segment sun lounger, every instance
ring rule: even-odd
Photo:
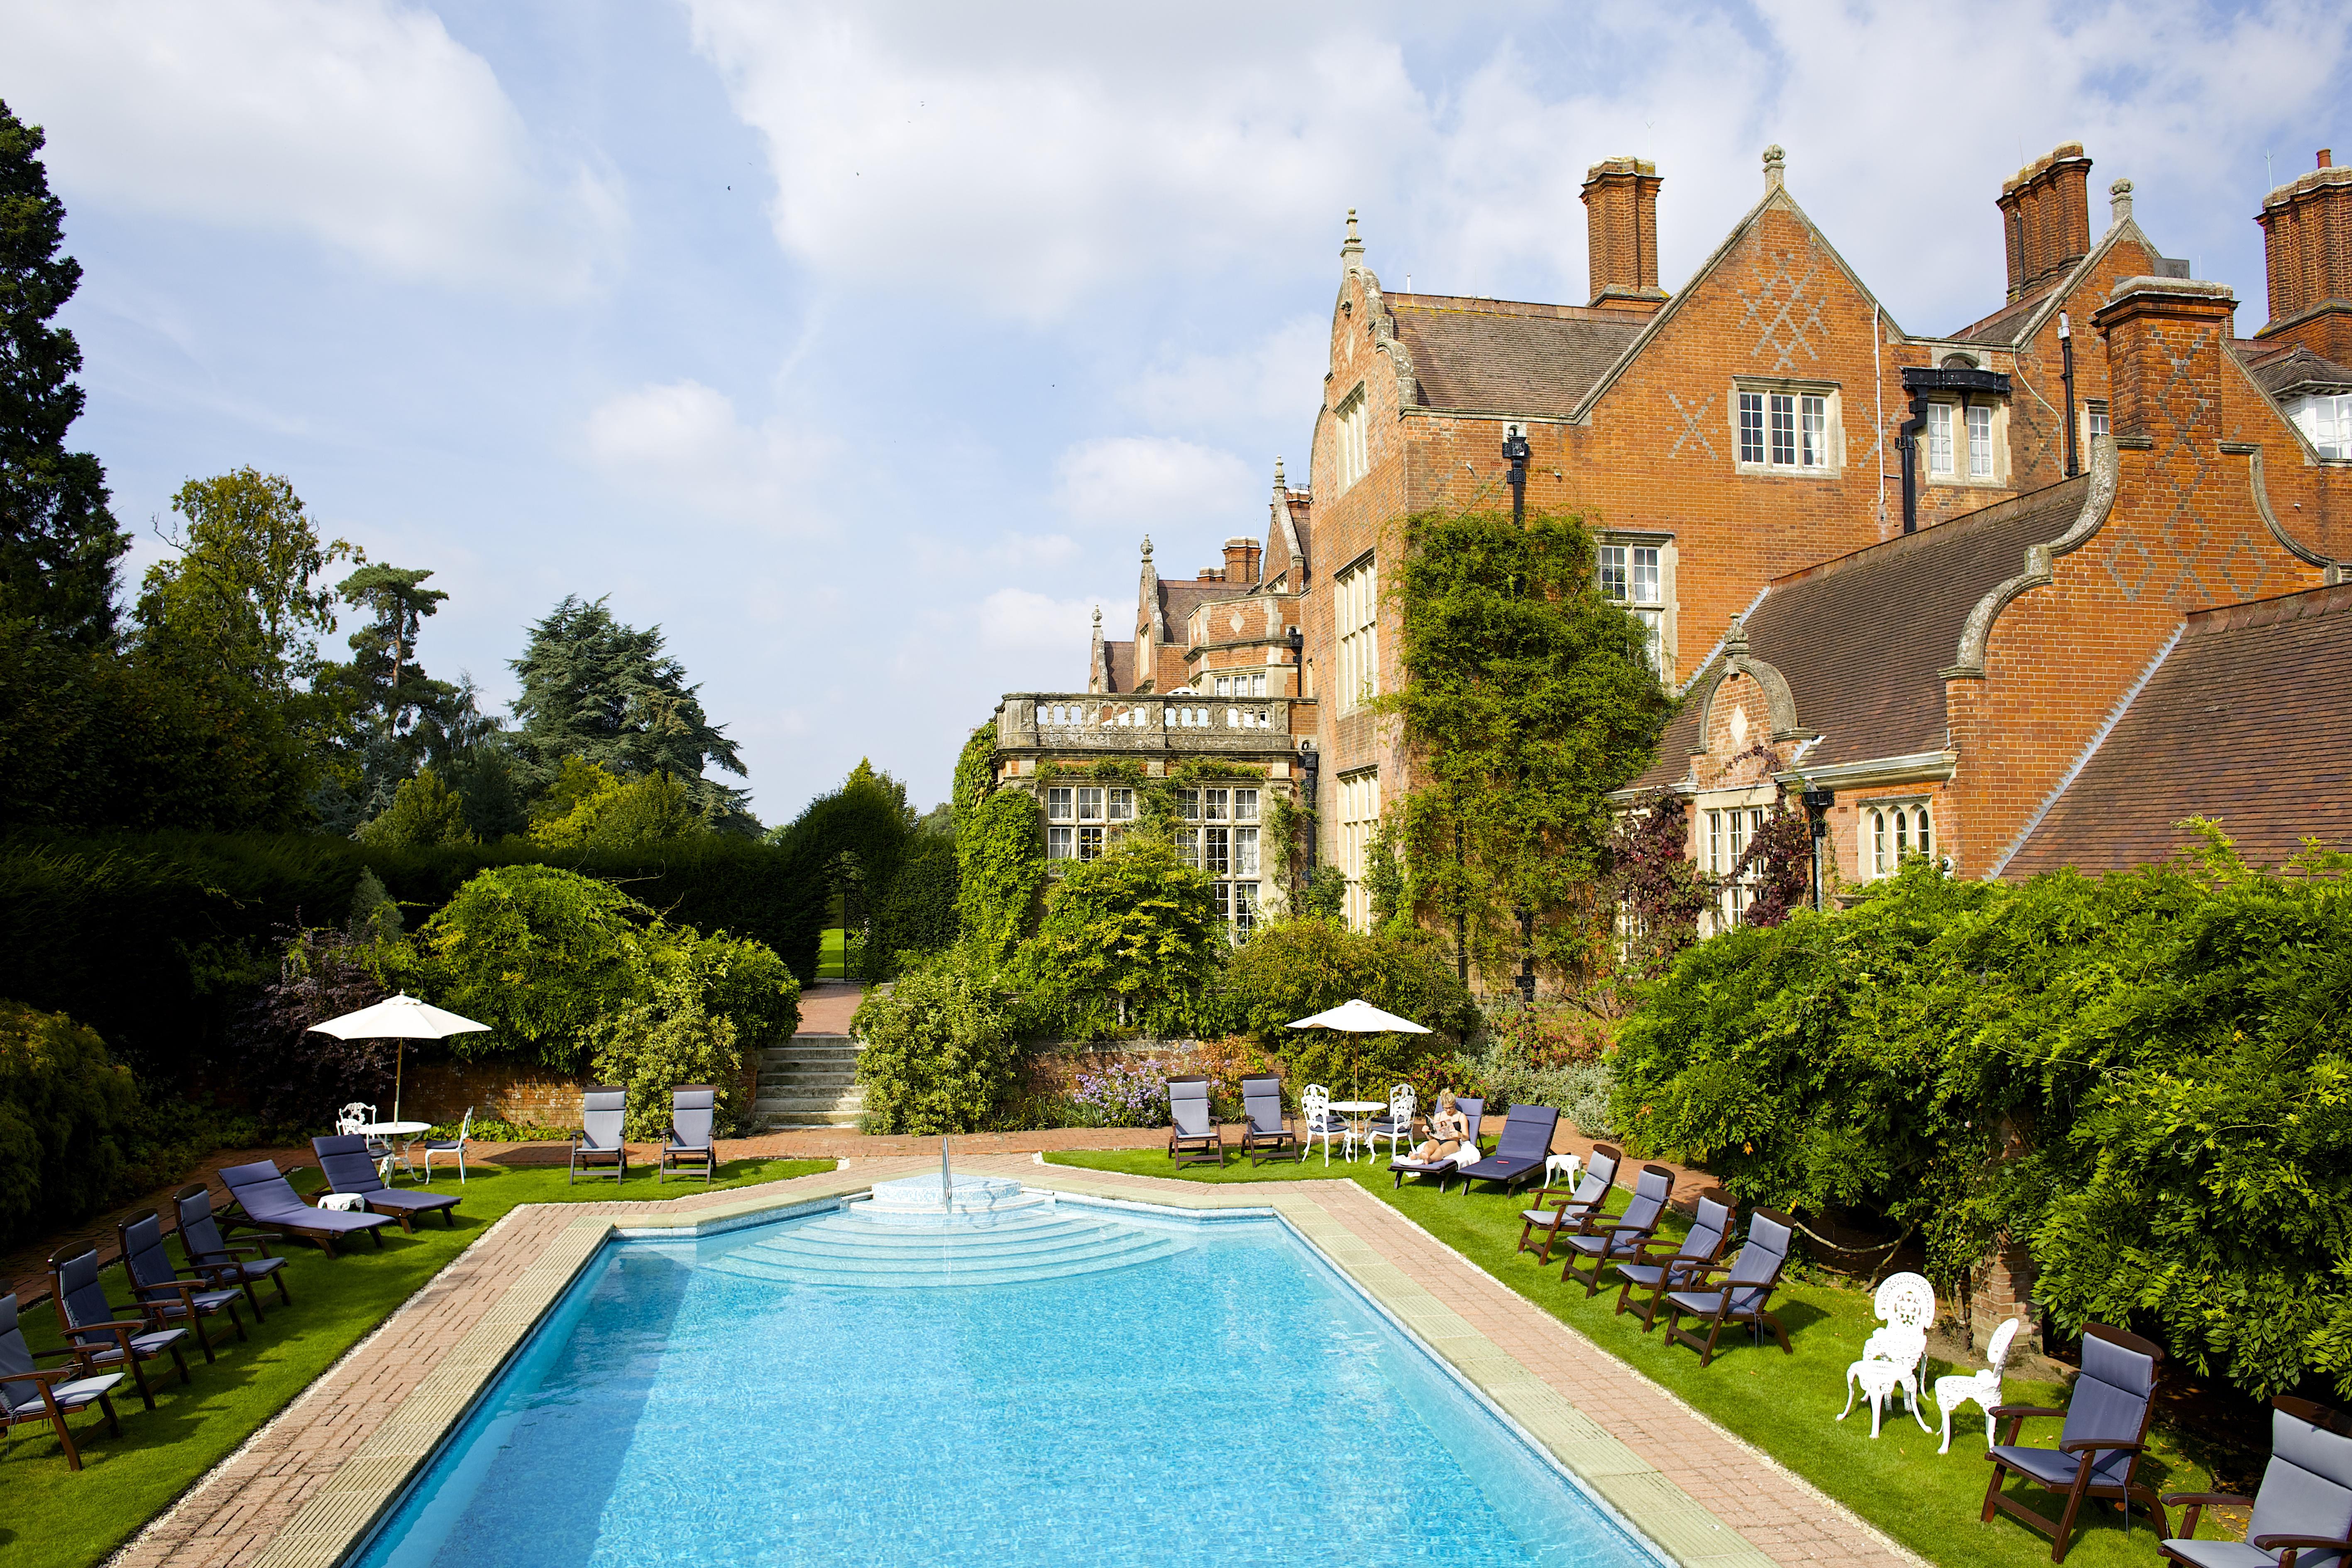
[[[567,1185],[574,1183],[580,1171],[609,1163],[614,1166],[616,1184],[625,1180],[627,1153],[624,1132],[625,1115],[625,1088],[618,1085],[594,1085],[583,1089],[581,1131],[572,1148]]]
[[[1523,1229],[1516,1250],[1525,1252],[1533,1233],[1541,1229],[1544,1237],[1538,1248],[1539,1264],[1548,1264],[1550,1250],[1563,1226],[1573,1232],[1588,1215],[1602,1208],[1622,1155],[1617,1148],[1604,1144],[1596,1144],[1579,1184],[1573,1190],[1546,1186],[1536,1194],[1531,1206],[1522,1211]]]
[[[1241,1150],[1255,1166],[1268,1160],[1287,1158],[1303,1162],[1306,1151],[1291,1126],[1283,1107],[1281,1078],[1272,1076],[1244,1078],[1242,1085],[1245,1126]]]
[[[1170,1157],[1179,1163],[1216,1163],[1222,1167],[1224,1156],[1222,1136],[1212,1116],[1208,1080],[1203,1075],[1174,1077],[1167,1080],[1171,1122],[1168,1146]]]
[[[713,1133],[719,1089],[711,1085],[690,1085],[673,1089],[673,1121],[658,1159],[657,1184],[672,1168],[683,1172],[688,1164],[699,1164],[709,1185],[718,1163]]]
[[[218,1173],[235,1205],[234,1213],[222,1216],[229,1226],[310,1240],[331,1258],[337,1241],[362,1233],[371,1236],[381,1248],[381,1229],[394,1221],[383,1215],[336,1213],[308,1206],[270,1160],[225,1168]]]
[[[1455,1102],[1469,1129],[1471,1136],[1453,1155],[1433,1162],[1419,1162],[1404,1157],[1394,1158],[1388,1168],[1393,1174],[1392,1187],[1400,1189],[1404,1176],[1411,1175],[1418,1179],[1434,1177],[1439,1180],[1441,1193],[1447,1189],[1451,1178],[1464,1163],[1474,1163],[1484,1156],[1476,1141],[1485,1104],[1483,1097],[1460,1096]]]
[[[191,1380],[181,1345],[186,1331],[159,1326],[150,1315],[138,1312],[119,1316],[106,1298],[99,1279],[98,1255],[94,1247],[71,1256],[58,1255],[49,1259],[52,1297],[65,1343],[79,1349],[85,1364],[94,1374],[114,1369],[129,1372],[146,1408],[153,1410],[153,1398],[143,1376],[142,1362],[168,1354],[178,1369],[184,1384]]]
[[[1746,1241],[1728,1265],[1719,1263],[1692,1269],[1693,1279],[1682,1288],[1666,1290],[1668,1342],[1685,1343],[1701,1352],[1702,1368],[1709,1364],[1725,1324],[1744,1322],[1759,1332],[1769,1328],[1786,1354],[1794,1352],[1784,1328],[1768,1309],[1793,1241],[1794,1222],[1780,1212],[1760,1207],[1752,1213]],[[1678,1325],[1681,1316],[1689,1315],[1706,1329],[1705,1338]]]
[[[1559,1113],[1555,1108],[1516,1104],[1510,1110],[1494,1153],[1480,1162],[1457,1168],[1464,1179],[1465,1195],[1476,1180],[1498,1182],[1507,1192],[1531,1180],[1540,1180]]]
[[[82,1462],[65,1417],[95,1404],[102,1410],[110,1431],[119,1437],[121,1430],[109,1394],[123,1374],[93,1373],[81,1349],[31,1352],[19,1324],[17,1297],[10,1293],[0,1296],[0,1430],[11,1431],[19,1424],[46,1422],[51,1426],[73,1470],[82,1469]],[[61,1357],[70,1364],[47,1370],[38,1368],[38,1359]]]
[[[313,1149],[331,1192],[362,1198],[369,1214],[396,1218],[404,1233],[413,1233],[416,1216],[438,1212],[446,1226],[454,1226],[453,1210],[461,1200],[461,1195],[399,1189],[385,1184],[361,1136],[344,1135],[312,1139]]]
[[[1999,1510],[2053,1538],[2052,1560],[2061,1563],[2069,1549],[2082,1504],[2090,1498],[2122,1501],[2128,1532],[2130,1503],[2137,1501],[2154,1514],[2159,1542],[2168,1533],[2162,1502],[2137,1473],[2152,1416],[2156,1367],[2165,1354],[2160,1347],[2140,1337],[2095,1321],[2084,1326],[2080,1369],[2064,1410],[2022,1405],[1996,1405],[1988,1418],[2010,1420],[2008,1441],[1987,1451],[1993,1468],[1979,1521],[1989,1522]],[[2001,1490],[2011,1474],[2042,1489],[2066,1494],[2065,1507],[2056,1523]],[[2055,1447],[2018,1446],[2019,1428],[2028,1417],[2062,1417],[2064,1423]]]
[[[1640,1318],[1645,1334],[1656,1326],[1656,1319],[1665,1290],[1696,1280],[1704,1268],[1718,1260],[1730,1237],[1735,1212],[1723,1192],[1712,1189],[1699,1196],[1693,1226],[1679,1244],[1654,1238],[1642,1243],[1636,1258],[1615,1260],[1616,1270],[1623,1282],[1615,1313],[1633,1311]],[[1632,1299],[1636,1289],[1648,1292],[1647,1299],[1637,1302]]]
[[[2193,1540],[2201,1510],[2208,1506],[2247,1507],[2247,1500],[2221,1493],[2168,1493],[2159,1502],[2186,1509],[2179,1537],[2158,1542],[2160,1556],[2190,1568],[2276,1568],[2283,1563],[2303,1568],[2340,1568],[2352,1560],[2352,1424],[2343,1414],[2299,1398],[2280,1395],[2273,1400],[2273,1451],[2252,1504],[2252,1515],[2243,1542]]]
[[[256,1284],[266,1279],[275,1285],[281,1302],[290,1305],[290,1294],[282,1272],[286,1260],[256,1245],[225,1243],[214,1215],[209,1190],[200,1183],[183,1188],[175,1196],[181,1245],[192,1272],[201,1272],[223,1285],[233,1280],[242,1286],[257,1323],[265,1320]]]
[[[1666,1209],[1675,1176],[1667,1167],[1651,1163],[1642,1168],[1633,1194],[1622,1215],[1612,1220],[1597,1205],[1589,1211],[1575,1233],[1565,1237],[1570,1252],[1562,1271],[1562,1283],[1581,1277],[1588,1284],[1587,1299],[1599,1293],[1603,1274],[1613,1262],[1635,1260],[1640,1255],[1640,1246],[1653,1238]],[[1589,1276],[1579,1266],[1580,1262],[1591,1265]]]
[[[207,1363],[215,1360],[204,1320],[226,1313],[239,1341],[248,1337],[235,1308],[243,1292],[236,1284],[223,1286],[200,1273],[191,1279],[173,1268],[165,1250],[160,1215],[152,1213],[117,1225],[118,1247],[135,1298],[153,1320],[163,1324],[184,1323],[194,1329]]]

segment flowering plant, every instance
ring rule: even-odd
[[[1147,1127],[1163,1125],[1170,1120],[1165,1066],[1148,1062],[1132,1065],[1116,1063],[1075,1075],[1070,1099],[1101,1119],[1101,1125],[1115,1127]]]

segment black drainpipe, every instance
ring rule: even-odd
[[[1964,410],[1974,395],[2007,399],[2011,389],[2008,374],[1978,369],[1955,367],[1947,369],[1906,368],[1901,372],[1903,388],[1910,395],[1911,417],[1900,424],[1895,444],[1902,455],[1904,533],[1916,532],[1920,478],[1917,469],[1917,436],[1926,425],[1930,392],[1958,394]]]
[[[2074,359],[2070,325],[2066,311],[2060,312],[2059,335],[2062,352],[2062,374],[2065,401],[2065,475],[2071,479],[2080,472],[2079,463]]]
[[[1901,455],[1903,531],[1906,534],[1916,531],[1917,521],[1918,480],[1916,470],[1916,449],[1918,434],[1925,426],[1928,400],[1924,390],[1916,390],[1910,402],[1910,416],[1899,426],[1895,444]],[[1911,380],[1907,371],[1905,376],[1906,384]]]

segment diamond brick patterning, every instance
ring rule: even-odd
[[[1197,1208],[1271,1206],[1641,1526],[1685,1563],[1748,1568],[1770,1563],[1862,1566],[1917,1562],[1842,1509],[1475,1267],[1355,1183],[1302,1181],[1279,1187],[1223,1187],[1037,1165],[1024,1157],[991,1156],[967,1162],[966,1169],[1066,1191]],[[409,1456],[418,1460],[499,1363],[498,1343],[512,1344],[590,1254],[610,1221],[670,1226],[861,1190],[877,1180],[929,1170],[928,1161],[875,1161],[757,1190],[705,1194],[671,1204],[622,1202],[520,1209],[457,1260],[306,1395],[124,1551],[124,1565],[263,1563],[271,1568],[327,1568],[399,1488]]]
[[[1815,251],[1801,275],[1793,271],[1791,252],[1775,249],[1750,268],[1751,286],[1741,286],[1738,293],[1744,308],[1743,321],[1759,329],[1749,353],[1750,363],[1769,374],[1800,368],[1800,352],[1805,366],[1817,364],[1822,357],[1807,332],[1817,337],[1826,332],[1820,298],[1807,291],[1822,263]]]

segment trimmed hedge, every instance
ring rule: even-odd
[[[21,835],[0,843],[0,994],[87,1023],[143,1079],[179,1084],[235,1079],[226,1057],[232,1016],[272,973],[278,940],[294,926],[343,923],[364,868],[375,872],[414,930],[444,906],[468,878],[493,865],[549,864],[613,881],[669,921],[759,941],[774,950],[800,979],[814,977],[823,910],[823,883],[805,849],[720,836],[623,849],[551,850],[514,839],[492,845],[385,849],[320,835],[168,833],[79,837]]]

